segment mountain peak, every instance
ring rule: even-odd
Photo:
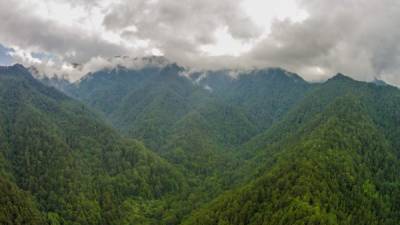
[[[329,79],[328,78],[328,82],[331,81],[350,81],[354,80],[352,78],[341,73],[337,73],[336,75]]]
[[[257,75],[266,76],[272,78],[282,78],[285,80],[292,80],[295,82],[305,82],[303,78],[297,74],[293,73],[281,68],[277,67],[275,68],[271,68],[256,70],[253,72]]]
[[[339,79],[351,79],[351,78],[347,76],[342,73],[338,73],[332,78]]]
[[[19,70],[23,69],[27,69],[21,64],[17,63],[16,64],[9,66],[0,66],[0,69],[4,70],[8,69],[9,70],[14,69],[12,70],[21,69]]]
[[[15,75],[22,75],[32,77],[32,76],[27,68],[26,68],[21,64],[15,64],[11,66],[0,66],[0,74]]]

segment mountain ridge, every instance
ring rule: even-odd
[[[234,74],[228,70],[188,73],[176,63],[162,67],[145,67],[135,70],[124,68],[101,70],[74,84],[62,84],[58,86],[65,94],[49,86],[57,84],[54,80],[39,80],[20,64],[0,69],[0,184],[8,189],[0,189],[0,222],[12,224],[22,220],[32,224],[57,223],[68,225],[89,224],[142,224],[146,225],[207,224],[253,225],[258,224],[396,224],[399,218],[400,180],[400,140],[400,91],[396,87],[358,81],[340,73],[323,83],[311,84],[299,76],[279,68],[256,70]],[[19,210],[12,209],[15,204]]]

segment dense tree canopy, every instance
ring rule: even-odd
[[[81,104],[69,98],[52,88],[45,87],[31,77],[26,69],[15,66],[3,70],[0,76],[0,92],[2,140],[1,155],[3,172],[2,179],[9,175],[16,185],[7,183],[2,180],[2,184],[10,186],[2,190],[9,195],[11,191],[16,193],[15,200],[21,202],[21,220],[30,213],[34,215],[42,215],[53,224],[120,224],[120,220],[124,219],[124,208],[128,207],[128,203],[135,204],[145,204],[149,207],[165,207],[154,202],[166,198],[172,193],[183,192],[186,187],[183,175],[171,165],[147,149],[138,141],[124,139]],[[33,205],[31,198],[24,191],[31,193],[38,204],[34,207],[29,207],[30,212],[25,212],[26,207]],[[142,215],[146,220],[156,215]],[[7,204],[3,210],[9,210]],[[158,210],[162,214],[165,210]]]
[[[0,67],[0,223],[4,224],[101,225],[113,224],[172,225],[183,224],[187,225],[336,224],[396,224],[400,219],[400,91],[395,87],[355,81],[340,74],[322,84],[309,84],[296,75],[280,69],[255,70],[232,77],[228,71],[211,72],[194,74],[190,77],[181,74],[182,68],[175,64],[162,67],[148,67],[138,70],[130,70],[122,67],[99,71],[74,84],[68,84],[65,80],[49,79],[39,82],[22,66]],[[48,85],[58,87],[64,94]]]

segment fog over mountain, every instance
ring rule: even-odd
[[[319,0],[284,0],[277,3],[273,1],[244,0],[232,1],[225,0],[211,1],[186,0],[177,2],[172,0],[130,1],[93,0],[89,1],[71,0],[42,1],[36,0],[0,0],[0,44],[5,47],[0,49],[0,64],[19,62],[27,66],[34,65],[47,73],[68,73],[77,80],[85,73],[75,71],[73,64],[77,63],[86,68],[96,68],[109,65],[108,59],[117,56],[140,57],[154,55],[162,55],[183,66],[198,69],[232,69],[281,67],[297,73],[307,80],[324,80],[339,72],[346,73],[359,80],[371,81],[375,78],[382,79],[391,84],[400,85],[400,45],[398,41],[400,37],[399,27],[400,3],[395,0],[341,0],[337,1]]]

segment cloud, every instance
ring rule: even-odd
[[[68,61],[86,61],[93,57],[108,55],[119,55],[128,53],[122,46],[109,42],[94,34],[89,34],[82,30],[76,27],[61,25],[53,21],[41,18],[29,13],[34,6],[29,4],[22,4],[16,1],[12,3],[13,7],[9,7],[10,3],[9,1],[0,0],[0,42],[10,46],[16,46],[25,50],[40,52],[48,52],[59,56]]]
[[[135,57],[153,54],[163,54],[175,61],[188,65],[195,61],[201,54],[201,45],[213,44],[217,41],[216,32],[221,29],[226,29],[229,35],[241,41],[247,41],[259,35],[261,31],[241,10],[238,3],[227,0],[216,1],[210,0],[201,1],[191,0],[178,1],[168,0],[134,1],[122,0],[117,2],[106,0],[93,0],[89,1],[77,0],[61,0],[49,1],[29,0],[12,1],[13,7],[7,7],[11,2],[4,0],[0,0],[0,43],[18,49],[13,55],[17,61],[39,67],[55,66],[61,68],[74,63],[86,64],[100,58],[109,59],[114,57],[127,55]],[[55,56],[52,60],[43,61],[43,65],[39,66],[39,62],[32,54],[42,52]]]
[[[376,77],[400,86],[400,28],[400,2],[396,0],[286,0],[279,3],[271,0],[260,1],[254,0],[180,0],[121,0],[117,1],[105,0],[11,0],[0,0],[0,43],[16,50],[13,54],[15,60],[37,65],[41,63],[43,68],[52,67],[77,69],[71,64],[77,62],[86,68],[73,76],[77,77],[88,70],[109,66],[115,55],[138,57],[151,54],[163,55],[180,64],[197,69],[245,69],[257,67],[281,67],[298,73],[309,80],[322,80],[340,71],[361,80],[371,80]],[[37,59],[33,53],[45,53],[52,57]]]
[[[13,59],[11,55],[9,54],[14,50],[5,47],[0,44],[0,65],[10,65],[13,61]]]
[[[74,82],[79,80],[86,75],[90,73],[102,70],[108,70],[124,68],[137,70],[145,68],[145,67],[160,68],[164,67],[172,63],[165,58],[157,56],[136,58],[126,57],[111,57],[113,58],[95,57],[91,58],[88,62],[81,64],[74,64],[63,62],[55,62],[52,58],[44,60],[34,58],[28,53],[16,51],[16,58],[20,61],[35,68],[35,76],[40,77],[60,77]]]
[[[226,28],[228,32],[233,38],[245,41],[250,40],[261,34],[262,30],[251,21],[250,17],[243,13],[240,7],[240,1],[222,0],[217,1],[213,0],[184,0],[180,1],[170,0],[134,1],[128,1],[126,0],[112,6],[110,10],[105,17],[103,23],[108,30],[117,31],[131,30],[130,28],[134,27],[134,31],[129,32],[130,36],[133,40],[137,39],[148,40],[156,48],[160,49],[166,56],[176,59],[201,55],[200,46],[217,42],[216,31]]]
[[[310,79],[318,79],[339,72],[345,73],[362,80],[371,80],[375,77],[389,79],[400,86],[400,79],[398,75],[400,71],[400,30],[396,28],[400,26],[400,2],[393,0],[383,0],[379,1],[369,0],[340,0],[336,1],[322,0],[303,0],[300,4],[310,15],[305,21],[298,23],[287,21],[275,21],[272,26],[270,35],[253,47],[252,51],[246,56],[250,62],[268,62],[266,63],[285,67],[300,73]]]

